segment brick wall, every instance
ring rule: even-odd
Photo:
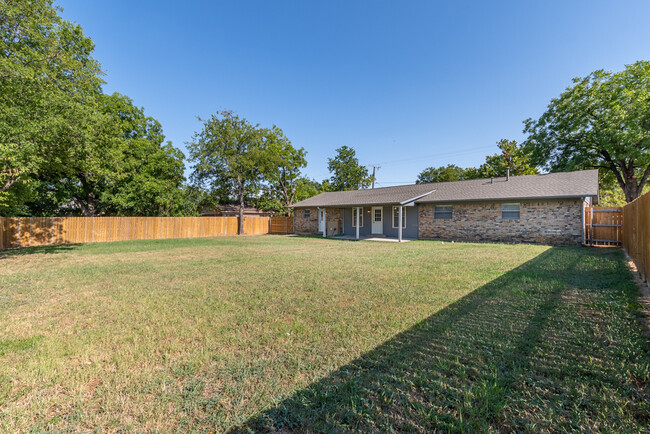
[[[295,208],[294,211],[294,233],[303,235],[307,234],[318,234],[318,212],[317,208]],[[305,209],[309,211],[309,217],[305,218],[304,213]]]
[[[294,211],[294,229],[296,234],[308,235],[309,234],[315,235],[321,233],[318,229],[318,209],[314,207],[315,208],[296,208]],[[338,234],[342,233],[343,223],[343,209],[339,208],[327,208],[326,221],[328,228],[330,228],[328,235]],[[305,210],[309,210],[309,217],[305,218],[304,213]],[[331,229],[334,225],[334,230]]]
[[[580,245],[582,241],[582,205],[579,199],[540,201],[520,201],[520,220],[506,220],[501,218],[501,203],[484,202],[472,203],[453,203],[452,220],[434,219],[434,204],[422,204],[418,205],[419,228],[418,235],[420,239],[435,239],[467,241],[507,242],[558,245]]]

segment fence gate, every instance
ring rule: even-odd
[[[586,244],[593,246],[621,246],[623,237],[623,211],[622,207],[593,207],[585,206],[585,232]]]
[[[285,217],[281,216],[279,217],[270,217],[269,228],[269,233],[274,234],[293,234],[293,217],[291,216]]]

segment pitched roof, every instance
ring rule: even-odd
[[[389,204],[397,204],[414,199],[432,192],[435,188],[435,184],[418,184],[410,185],[360,190],[333,192],[325,192],[294,204],[294,207],[338,206],[376,205]]]
[[[598,197],[598,170],[586,170],[584,171],[564,172],[534,175],[511,176],[509,180],[505,178],[483,179],[410,185],[362,190],[323,193],[292,205],[296,207],[318,207],[349,206],[417,203],[501,200],[586,197]]]

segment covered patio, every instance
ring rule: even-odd
[[[324,238],[334,236],[345,239],[389,241],[403,242],[418,238],[418,209],[415,202],[419,199],[432,193],[431,185],[411,185],[376,189],[335,192],[326,192],[296,204],[297,233],[321,234]]]

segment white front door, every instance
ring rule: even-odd
[[[324,216],[325,211],[323,210],[318,210],[318,230],[319,232],[323,232],[324,230],[324,220],[325,214]]]
[[[383,234],[383,207],[372,207],[372,223],[371,234]]]

